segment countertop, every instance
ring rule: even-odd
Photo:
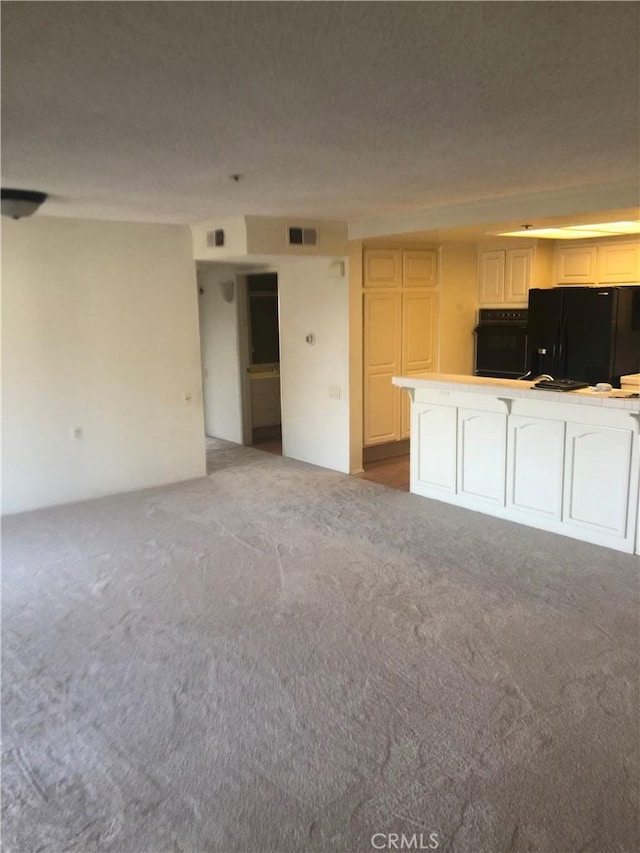
[[[507,379],[436,373],[426,373],[409,376],[397,376],[392,379],[394,385],[406,388],[436,388],[440,390],[463,391],[512,398],[520,397],[550,402],[558,402],[602,407],[619,410],[626,410],[632,413],[640,413],[640,398],[628,396],[633,392],[616,389],[610,392],[596,392],[592,387],[568,392],[558,392],[533,388],[533,382]]]

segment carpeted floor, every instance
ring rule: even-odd
[[[4,850],[11,853],[215,851],[365,851],[399,848],[401,841],[470,853],[638,850],[638,561],[632,557],[430,501],[382,486],[221,442],[211,443],[207,479],[7,518],[3,528]]]

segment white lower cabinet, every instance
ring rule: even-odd
[[[419,385],[413,389],[411,432],[411,492],[627,552],[640,551],[640,443],[638,438],[640,415],[619,410],[563,404],[560,400],[511,399],[426,389]]]
[[[567,427],[566,446],[566,478],[564,494],[564,521],[568,524],[597,530],[606,535],[625,538],[630,521],[629,512],[631,459],[633,431],[629,430],[568,423]]]
[[[454,495],[456,490],[457,424],[457,408],[450,406],[422,403],[413,405],[411,433],[425,438],[415,443],[412,440],[411,467],[411,491],[426,495],[434,490]]]
[[[478,500],[504,506],[505,499],[506,419],[506,414],[461,408],[458,412],[458,457],[457,488],[458,494],[472,500]]]
[[[560,520],[562,515],[564,436],[564,422],[513,414],[509,419],[508,437],[507,494],[506,506],[516,511],[535,514],[546,518]]]

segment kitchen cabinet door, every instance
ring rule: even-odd
[[[435,362],[435,356],[437,325],[437,293],[430,291],[424,292],[405,292],[402,296],[402,341],[401,372],[402,376],[413,375],[433,371]],[[408,438],[410,434],[410,403],[408,394],[402,394],[401,411],[401,438]]]
[[[428,496],[433,493],[444,492],[453,495],[456,490],[457,444],[457,407],[428,403],[416,403],[413,407],[411,454],[411,491]]]
[[[531,281],[531,275],[534,253],[532,248],[506,250],[505,278],[504,283],[504,303],[526,305]]]
[[[570,247],[560,246],[556,248],[555,259],[555,279],[558,284],[594,284],[597,279],[597,271],[596,266],[597,248],[594,244],[590,246]]]
[[[401,356],[401,293],[364,293],[364,431],[363,440],[365,446],[400,440],[400,409],[401,401],[399,389],[392,385],[392,376],[400,374]]]
[[[599,244],[598,249],[598,283],[603,284],[608,284],[640,282],[640,241],[636,241],[613,244]]]
[[[458,413],[457,482],[457,494],[474,502],[488,503],[503,507],[505,503],[505,462],[506,456],[507,418],[506,414],[463,408],[459,408]]]
[[[566,463],[563,520],[566,524],[590,529],[604,535],[623,539],[627,537],[629,506],[632,485],[630,480],[632,445],[634,434],[632,430],[568,423],[566,429]]]
[[[479,305],[491,305],[502,304],[504,300],[505,270],[505,250],[481,251],[479,257]]]
[[[509,509],[560,521],[562,512],[563,469],[564,451],[564,422],[526,416],[513,415],[509,418],[508,431],[507,492],[506,504]]]
[[[403,260],[403,287],[435,287],[437,284],[437,255],[435,251],[431,250],[403,250],[402,254]]]
[[[365,288],[379,288],[400,287],[402,282],[402,251],[398,249],[365,249],[363,256],[363,284]]]

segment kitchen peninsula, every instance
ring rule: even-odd
[[[640,469],[640,399],[622,391],[598,393],[589,388],[567,392],[534,389],[533,382],[431,373],[393,378],[394,384],[407,390],[411,397],[410,492],[629,553],[640,552],[639,491]]]

